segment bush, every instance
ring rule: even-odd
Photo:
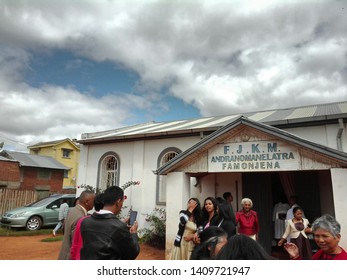
[[[160,249],[164,249],[165,247],[166,225],[166,212],[165,208],[155,208],[150,214],[146,214],[146,218],[144,219],[151,225],[147,228],[141,229],[140,228],[139,233],[141,237],[141,242],[145,243],[149,245]]]
[[[81,188],[82,190],[91,191],[95,193],[97,195],[101,193],[100,188],[96,188],[90,185],[86,184],[82,184],[79,186],[77,186],[77,188]],[[140,183],[140,181],[129,181],[127,182],[121,186],[120,186],[123,190],[123,191],[128,188],[134,185],[139,185]],[[126,196],[125,197],[126,199]]]
[[[77,188],[81,188],[84,191],[91,191],[98,195],[101,193],[100,188],[96,188],[90,185],[84,184],[79,185],[81,186],[77,186]],[[116,216],[121,220],[123,220],[129,217],[131,210],[125,211],[127,208],[127,206],[123,206],[121,212],[119,212]],[[129,181],[127,182],[121,186],[119,187],[123,189],[123,191],[132,186],[140,185],[140,181]],[[124,195],[124,199],[127,199],[127,197],[128,196]]]

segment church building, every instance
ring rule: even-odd
[[[126,189],[127,199],[124,204],[138,211],[139,228],[148,226],[145,217],[157,207],[166,209],[166,256],[169,257],[178,228],[179,219],[178,214],[181,209],[186,209],[189,197],[197,197],[202,204],[206,197],[222,197],[224,192],[231,192],[233,196],[233,208],[235,212],[241,210],[240,200],[245,197],[251,198],[253,202],[253,210],[257,211],[260,225],[259,242],[270,254],[275,244],[276,237],[274,209],[280,204],[286,204],[290,195],[296,195],[306,217],[312,223],[314,219],[324,214],[331,214],[340,222],[342,229],[341,246],[347,248],[347,204],[345,203],[347,195],[347,136],[346,132],[347,112],[347,102],[341,102],[299,107],[202,118],[167,122],[152,122],[101,132],[81,134],[78,185],[87,184],[102,190],[112,185],[122,185],[129,181],[140,181],[140,184]]]

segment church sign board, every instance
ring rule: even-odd
[[[219,144],[215,146],[208,151],[208,172],[243,172],[272,171],[295,170],[299,170],[299,154],[298,149],[283,142],[279,141],[258,141],[254,142],[249,142],[231,143]]]

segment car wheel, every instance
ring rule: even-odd
[[[26,229],[29,230],[33,231],[34,230],[38,230],[40,229],[42,225],[42,221],[40,217],[36,216],[33,216],[29,218],[26,224]]]

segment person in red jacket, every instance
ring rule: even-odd
[[[257,212],[250,209],[253,207],[253,203],[251,199],[249,198],[243,198],[241,201],[242,209],[236,213],[236,222],[239,226],[238,231],[239,234],[243,234],[248,236],[255,240],[258,240],[259,225]]]
[[[320,249],[312,256],[312,260],[347,260],[347,252],[343,248],[339,246],[339,242],[341,238],[340,232],[341,228],[340,224],[337,222],[335,218],[330,215],[324,215],[314,221],[312,225],[312,231],[314,235],[314,239],[316,243]],[[285,248],[292,259],[300,259],[298,247],[293,243],[286,243]]]

